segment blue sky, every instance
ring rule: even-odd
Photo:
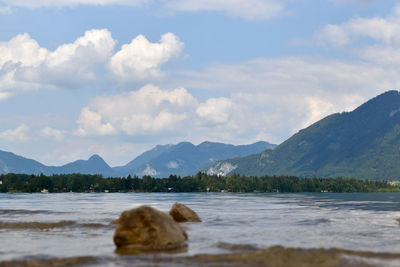
[[[168,0],[0,0],[0,150],[10,151],[52,165],[59,165],[97,153],[113,166],[125,164],[139,154],[156,145],[189,141],[197,144],[206,140],[237,144],[243,144],[263,140],[275,143],[280,143],[301,129],[334,112],[350,111],[367,100],[385,91],[400,88],[400,5],[393,1],[355,0]]]

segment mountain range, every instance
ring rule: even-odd
[[[261,153],[240,158],[219,161],[205,170],[209,173],[226,175],[232,173],[261,176],[262,175],[293,175],[303,177],[350,177],[366,179],[391,180],[400,179],[400,91],[388,91],[368,101],[351,112],[336,113],[325,118],[300,131],[272,150],[267,150]]]
[[[93,155],[87,160],[78,160],[62,166],[47,166],[37,161],[16,155],[10,152],[0,151],[0,173],[47,174],[45,175],[78,173],[87,174],[100,174],[106,177],[119,176],[136,175],[141,176],[146,175],[150,175],[154,177],[168,177],[171,173],[180,176],[192,175],[217,161],[229,158],[240,157],[261,152],[277,146],[266,142],[259,142],[249,145],[241,145],[237,146],[219,143],[209,142],[204,142],[196,146],[188,142],[184,142],[174,145],[158,145],[154,148],[142,154],[124,166],[111,168],[99,155]]]

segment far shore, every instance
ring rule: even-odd
[[[262,176],[260,177],[239,175],[235,174],[228,176],[211,175],[204,173],[198,173],[194,176],[180,177],[171,174],[168,178],[156,178],[149,176],[144,176],[141,178],[134,176],[108,178],[104,178],[100,175],[78,174],[64,174],[47,176],[42,174],[38,175],[16,174],[10,173],[0,175],[0,193],[65,193],[72,192],[87,193],[142,192],[217,192],[224,193],[228,192],[241,193],[262,193],[266,192],[281,193],[357,193],[380,192],[400,192],[400,187],[398,183],[388,181],[366,180],[351,178],[303,178],[292,176]]]

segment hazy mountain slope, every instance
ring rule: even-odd
[[[101,174],[104,176],[113,176],[116,174],[112,168],[98,155],[93,155],[87,160],[78,160],[59,167],[48,167],[47,173],[51,174],[55,173],[58,174],[78,173],[85,174]]]
[[[115,173],[111,167],[98,155],[94,155],[87,160],[80,160],[61,166],[57,167],[53,166],[47,166],[38,162],[34,160],[25,158],[21,156],[16,155],[10,152],[0,151],[0,173],[12,173],[35,174],[40,174],[42,173],[47,175],[58,174],[80,173],[85,174],[101,174],[105,176],[113,176]]]
[[[47,166],[44,165],[34,160],[28,159],[14,154],[10,152],[0,151],[0,172],[1,174],[13,172],[11,173],[20,173],[37,174],[44,173],[46,170]]]
[[[151,150],[141,155],[137,158],[124,166],[113,169],[122,175],[132,174],[136,174],[140,176],[145,175],[150,175],[160,177],[167,177],[172,174],[183,176],[188,175],[192,175],[208,166],[217,160],[237,157],[241,157],[247,155],[257,153],[276,146],[265,142],[259,142],[249,145],[243,145],[237,146],[219,143],[209,142],[204,142],[196,146],[188,142],[183,142],[176,145],[158,146]]]
[[[217,163],[207,170],[212,173],[226,173],[233,172],[250,175],[278,174],[305,176],[316,176],[320,177],[337,176],[344,176],[369,179],[400,179],[400,93],[396,91],[389,91],[370,100],[353,111],[330,115],[296,134],[271,151],[267,151],[260,154]]]
[[[144,165],[154,159],[161,155],[163,153],[168,151],[173,148],[173,145],[157,145],[157,146],[150,150],[143,153],[130,162],[123,166],[115,167],[113,168],[116,172],[121,173],[125,173],[127,174],[143,165]]]

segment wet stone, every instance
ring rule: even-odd
[[[176,222],[202,222],[201,218],[191,209],[186,206],[186,205],[176,202],[171,209],[169,213],[173,218]]]
[[[134,254],[146,252],[183,250],[187,247],[187,235],[185,229],[172,219],[172,217],[163,212],[148,206],[142,206],[137,208],[125,211],[121,215],[117,222],[117,227],[114,236],[114,242],[117,247],[117,253],[126,254]]]

